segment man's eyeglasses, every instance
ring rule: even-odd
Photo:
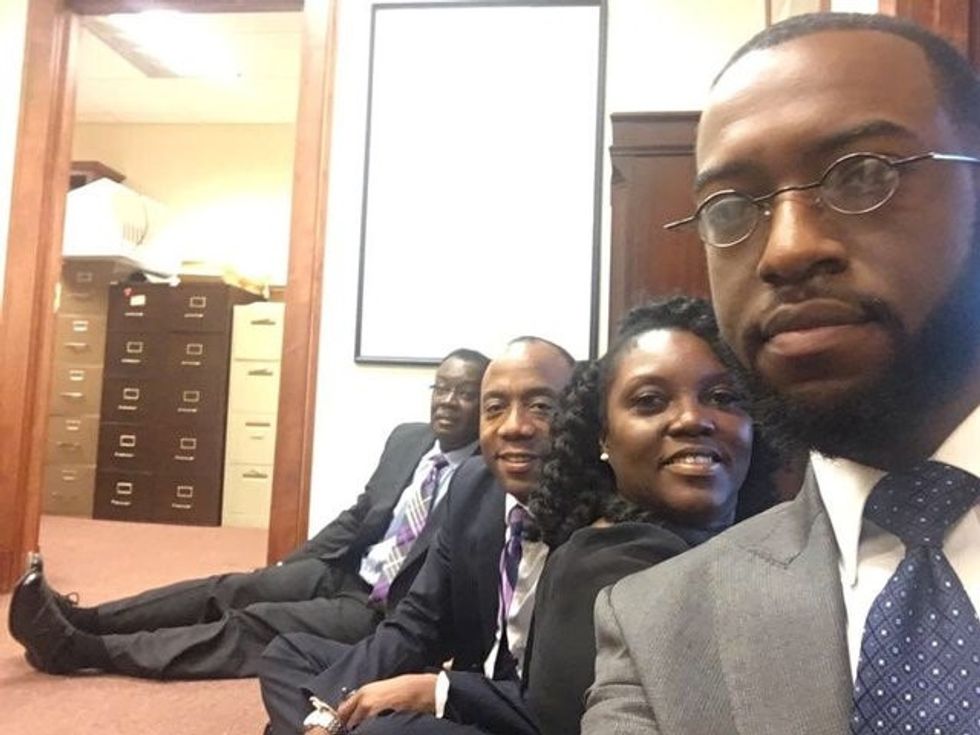
[[[806,184],[781,187],[763,196],[754,197],[732,190],[717,191],[700,203],[692,216],[664,225],[664,229],[673,229],[695,222],[699,235],[705,244],[719,248],[732,247],[750,238],[762,219],[772,218],[772,199],[786,192],[817,189],[819,201],[834,211],[844,214],[864,214],[880,208],[895,194],[900,182],[900,167],[925,160],[961,163],[980,164],[980,159],[965,155],[931,152],[903,158],[893,159],[879,154],[859,152],[846,155],[833,162],[818,180]]]
[[[479,396],[479,389],[473,386],[467,385],[449,385],[436,383],[429,386],[433,393],[434,398],[438,400],[450,400],[455,396],[459,401],[470,402],[478,400]]]

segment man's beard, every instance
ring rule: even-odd
[[[736,362],[736,371],[749,390],[753,406],[753,414],[773,446],[788,456],[803,451],[815,450],[827,456],[861,460],[889,455],[896,446],[933,411],[953,398],[976,367],[980,348],[980,243],[974,242],[970,257],[943,301],[930,314],[915,337],[910,336],[893,312],[880,301],[863,305],[891,335],[895,354],[883,372],[836,399],[833,404],[817,405],[779,393],[759,375]],[[908,457],[910,463],[922,457]]]

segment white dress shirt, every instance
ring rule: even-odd
[[[814,452],[811,460],[822,500],[827,510],[840,554],[839,567],[847,621],[847,639],[852,678],[856,676],[857,665],[866,618],[874,601],[905,556],[905,547],[899,538],[862,517],[864,505],[871,491],[884,472],[844,459],[830,459]],[[975,608],[980,609],[980,505],[974,505],[949,531],[943,545],[943,550]],[[959,468],[980,477],[980,406],[978,406],[943,443],[931,458]]]
[[[404,489],[393,511],[392,520],[382,540],[368,548],[362,559],[359,572],[362,579],[372,588],[379,581],[382,569],[397,538],[393,535],[388,537],[393,524],[397,522],[404,507],[432,470],[432,459],[441,454],[445,456],[448,464],[439,476],[439,480],[431,501],[429,514],[444,497],[456,468],[475,451],[477,440],[465,446],[448,452],[443,453],[437,440],[433,447],[422,457],[417,465],[411,481]]]

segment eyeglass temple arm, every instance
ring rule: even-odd
[[[967,163],[974,164],[980,164],[980,158],[958,154],[933,153],[928,156],[935,160]]]
[[[682,219],[666,223],[662,226],[664,230],[670,230],[678,228],[685,225],[693,223],[698,215],[695,214]]]

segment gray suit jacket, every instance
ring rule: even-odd
[[[600,593],[596,605],[597,662],[595,683],[589,694],[582,735],[660,734],[665,735],[840,735],[849,731],[852,689],[846,646],[846,624],[835,539],[812,474],[808,475],[798,498],[742,523],[705,544],[646,571],[630,576]]]

